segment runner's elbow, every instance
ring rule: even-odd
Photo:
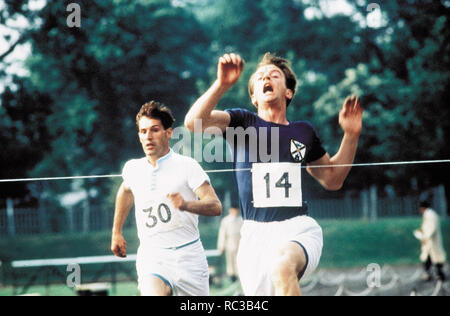
[[[214,208],[212,209],[214,209],[213,216],[221,216],[222,214],[222,205],[220,201],[218,201],[214,204],[216,204]]]
[[[322,173],[318,176],[316,178],[319,182],[326,190],[331,191],[337,191],[341,189],[342,189],[346,176],[345,174],[345,176],[341,173],[337,173],[336,169],[330,168],[324,168]]]
[[[195,131],[194,130],[194,120],[189,118],[187,115],[184,121],[184,124],[187,129],[191,132]]]
[[[329,191],[337,191],[341,190],[343,185],[332,185],[334,186],[330,186],[326,189]]]
[[[194,117],[187,115],[184,121],[185,128],[186,127],[190,132],[195,133],[204,132],[206,128],[210,126],[211,125],[211,121],[210,117],[206,118],[207,117],[200,117],[194,116]]]
[[[343,181],[325,181],[321,183],[324,188],[329,191],[339,191],[343,186]]]

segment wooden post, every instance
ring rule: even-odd
[[[363,219],[368,219],[369,215],[369,195],[367,190],[363,190],[361,193],[362,215]]]
[[[11,198],[7,198],[6,205],[7,203],[7,210],[6,208],[7,214],[7,223],[8,233],[10,236],[14,236],[15,234],[15,228],[14,209],[14,204],[12,199]]]
[[[89,194],[87,190],[85,190],[85,199],[82,204],[83,204],[83,232],[86,233],[89,231],[90,223],[90,207]]]
[[[39,213],[39,233],[47,233],[48,231],[47,219],[46,205],[42,205],[46,203],[44,202],[41,199],[41,203],[40,201],[38,211]]]
[[[434,189],[433,190],[433,196],[434,198],[433,205],[438,214],[442,217],[446,217],[447,203],[445,195],[445,189],[443,185],[441,185]]]
[[[40,199],[38,208],[39,216],[39,233],[46,233],[50,231],[49,219],[47,211],[48,207],[47,193],[45,193],[45,189],[44,184],[40,184],[42,185],[39,185],[39,191]]]
[[[370,219],[373,221],[377,220],[378,214],[378,210],[377,191],[377,187],[374,185],[370,187]]]
[[[72,205],[67,208],[67,219],[68,229],[70,233],[74,232],[74,212],[73,208],[74,208]]]
[[[344,212],[343,217],[353,217],[352,200],[350,194],[350,192],[348,192],[345,194],[344,201]]]

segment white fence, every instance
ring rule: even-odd
[[[44,208],[36,209],[27,209],[15,208],[9,203],[8,209],[0,209],[0,235],[31,234],[58,232],[84,232],[106,230],[110,230],[113,222],[113,210],[100,205],[89,204],[81,202],[76,206],[70,207],[63,212],[55,213]],[[370,220],[385,217],[418,216],[418,196],[392,197],[380,197],[376,196],[376,190],[362,191],[358,197],[346,197],[342,199],[320,199],[307,201],[310,215],[317,219],[351,219],[364,218]],[[433,208],[442,216],[446,216],[447,204],[442,186],[432,190],[433,200]],[[126,226],[134,226],[134,212],[131,211]],[[200,221],[209,219],[200,217]],[[224,203],[224,209],[228,203]]]
[[[107,230],[112,229],[113,219],[113,210],[99,207],[91,207],[88,213],[83,206],[69,208],[63,213],[61,212],[53,213],[49,210],[42,208],[38,209],[26,208],[28,209],[16,208],[13,211],[0,208],[0,236],[5,235],[35,234],[48,233],[56,233],[63,232],[67,233],[74,232],[85,232]],[[125,227],[134,226],[134,212],[130,212]]]

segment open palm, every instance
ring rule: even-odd
[[[361,132],[362,128],[362,118],[363,110],[361,106],[360,107],[360,102],[358,98],[354,96],[350,96],[352,97],[347,97],[343,105],[343,107],[339,114],[339,123],[341,127],[344,132],[351,135],[355,135],[359,136]]]

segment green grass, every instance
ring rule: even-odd
[[[106,231],[104,232],[95,232],[84,234],[80,233],[66,234],[30,235],[26,236],[8,237],[0,239],[0,260],[4,261],[32,259],[57,258],[110,255],[110,243],[111,233]],[[135,230],[129,230],[124,233],[128,243],[128,253],[137,253],[138,242]]]
[[[324,246],[320,266],[329,268],[340,267],[346,267],[365,266],[372,263],[396,265],[405,264],[417,264],[420,252],[420,244],[411,233],[420,226],[422,220],[418,217],[411,217],[409,218],[386,218],[380,219],[374,222],[359,220],[348,220],[344,221],[334,220],[321,221],[318,223],[322,226],[324,233]],[[450,252],[450,219],[441,220],[441,228],[444,240],[446,252]]]
[[[408,217],[406,218],[383,218],[374,222],[361,220],[318,220],[324,231],[324,246],[319,268],[341,268],[366,266],[370,263],[376,263],[382,266],[387,264],[392,265],[419,264],[420,243],[412,236],[412,231],[420,226],[421,217]],[[0,238],[0,260],[5,261],[15,260],[110,255],[110,231],[84,234],[35,235],[31,236],[4,237]],[[209,224],[201,224],[200,229],[203,242],[205,249],[215,249],[217,240],[218,220]],[[450,254],[450,219],[441,219],[441,227],[446,251]],[[138,241],[134,228],[125,232],[125,236],[128,242],[128,253],[137,253]],[[133,281],[118,286],[118,292],[122,295],[137,295],[136,285]],[[61,290],[51,288],[49,295],[75,295],[74,291],[66,286],[61,285]],[[83,274],[91,276],[95,275],[100,267],[92,265],[82,267]],[[209,258],[209,263],[218,267],[219,271],[223,271],[223,258]],[[62,267],[59,276],[54,275],[52,279],[64,285],[64,276],[68,272]],[[28,293],[35,293],[46,294],[48,289],[39,286],[29,288]],[[2,288],[0,284],[0,296],[12,294],[12,290],[9,286]],[[24,282],[28,278],[22,268],[18,279]],[[107,269],[99,281],[105,281],[109,274]],[[126,268],[133,272],[134,266],[131,262]],[[3,280],[7,279],[11,276],[6,272],[3,276]],[[37,284],[43,283],[44,276],[41,276]],[[125,280],[125,275],[118,275],[119,279]],[[91,277],[86,278],[91,282]],[[2,277],[0,273],[0,283]]]

